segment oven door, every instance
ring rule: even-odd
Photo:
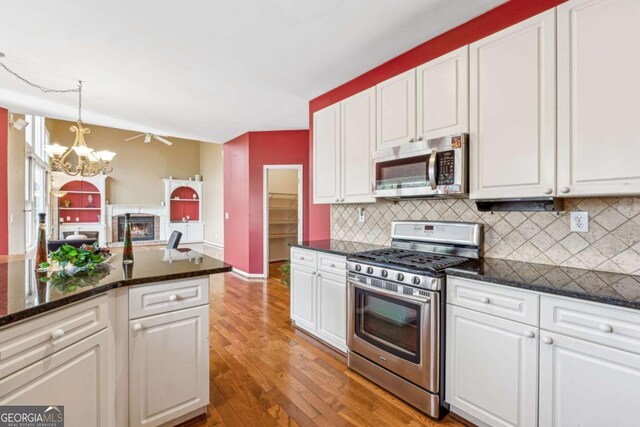
[[[374,197],[412,197],[438,194],[436,178],[437,174],[437,150],[415,153],[408,156],[380,159],[375,161],[375,182]]]
[[[349,277],[348,306],[348,326],[347,341],[349,350],[358,354],[415,384],[433,393],[439,393],[439,293],[423,291],[427,296],[404,295],[392,290],[383,289],[370,285],[372,278],[360,277]]]

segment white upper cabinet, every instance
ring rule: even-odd
[[[555,194],[556,126],[555,10],[551,9],[470,45],[470,198],[475,199],[548,197]]]
[[[372,182],[373,178],[371,154],[375,149],[376,134],[375,123],[375,87],[341,101],[341,179],[341,201],[353,203],[372,202],[376,200],[372,195]]]
[[[637,124],[640,114],[640,104],[637,100],[640,93],[640,56],[638,52],[640,33],[640,3],[636,0],[572,0],[558,6],[558,187],[560,195],[577,196],[640,194],[640,128]]]
[[[417,85],[417,133],[418,139],[429,139],[459,133],[468,133],[469,129],[469,100],[468,83],[469,79],[468,46],[465,46],[418,67],[416,71]]]
[[[377,85],[376,89],[377,95],[377,149],[381,149],[393,147],[416,141],[416,70],[412,69]]]
[[[340,195],[340,104],[335,104],[316,112],[313,117],[313,172],[314,176],[313,187],[313,191],[314,203],[318,204],[323,203],[334,203],[339,201]]]

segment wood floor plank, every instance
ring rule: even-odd
[[[225,426],[322,426],[407,426],[458,427],[464,425],[449,416],[440,422],[434,421],[347,367],[345,357],[312,337],[292,327],[289,314],[289,290],[275,277],[265,280],[246,280],[232,273],[211,276],[210,287],[210,402],[207,416],[184,423],[182,427]],[[271,274],[277,274],[277,268],[271,267]]]

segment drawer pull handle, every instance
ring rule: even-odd
[[[52,340],[56,340],[62,337],[65,333],[66,332],[62,329],[56,329],[51,332],[51,338]]]
[[[333,268],[335,268],[336,267],[334,263],[332,263],[329,265]]]
[[[600,324],[599,326],[599,330],[606,333],[609,333],[613,331],[613,327],[611,325],[607,324]]]
[[[299,259],[304,261],[305,259],[305,257],[301,256],[300,255]]]
[[[481,302],[485,304],[489,304],[490,303],[490,299],[487,297],[482,297],[481,300]]]
[[[173,294],[169,296],[169,301],[172,302],[176,301],[177,299],[177,295]]]
[[[138,331],[142,330],[142,325],[139,323],[137,323],[133,325],[133,329],[134,331]]]
[[[310,274],[315,275],[318,273],[315,271]]]
[[[531,338],[535,337],[535,333],[533,331],[529,330],[524,333],[525,337]]]
[[[551,344],[553,343],[553,339],[550,337],[546,337],[546,336],[542,338],[542,342],[546,344]]]

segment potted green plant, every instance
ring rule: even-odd
[[[283,275],[280,279],[281,283],[283,283],[288,289],[290,286],[290,274],[291,264],[289,260],[288,260],[278,267],[279,272]]]

